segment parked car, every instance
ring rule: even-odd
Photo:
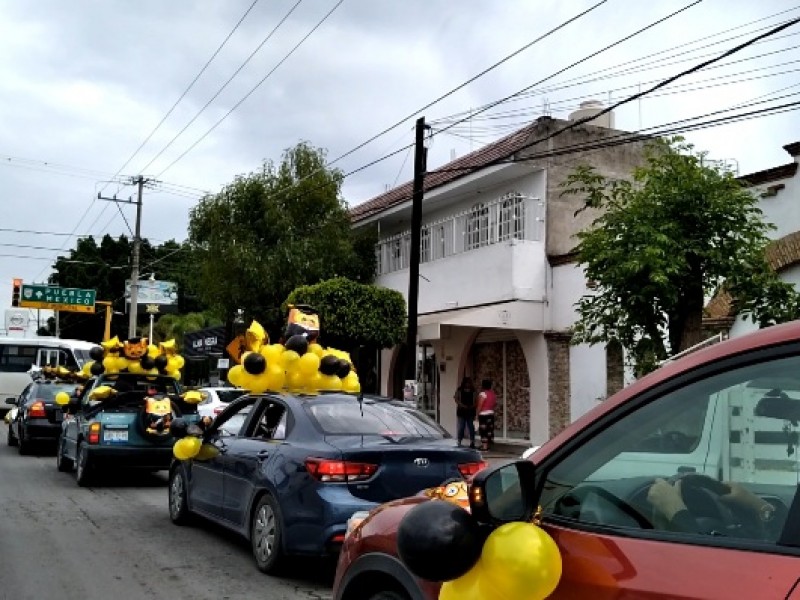
[[[212,450],[193,460],[175,461],[170,471],[169,509],[172,522],[183,525],[193,513],[240,533],[250,541],[258,569],[270,573],[276,572],[287,557],[298,555],[324,556],[337,553],[342,543],[349,518],[358,511],[369,510],[382,503],[412,494],[454,478],[468,478],[485,466],[478,451],[457,447],[450,434],[427,416],[392,399],[330,393],[312,396],[297,396],[289,394],[246,395],[230,403],[204,433],[203,443]]]
[[[798,476],[800,456],[800,321],[768,328],[703,349],[668,364],[605,401],[521,461],[485,470],[477,476],[469,499],[473,514],[491,529],[507,521],[499,505],[520,507],[516,518],[522,521],[541,507],[541,525],[558,544],[564,570],[552,599],[641,597],[656,598],[799,598],[800,573]],[[390,598],[400,600],[435,600],[441,585],[414,577],[398,558],[396,535],[401,518],[416,504],[428,500],[417,497],[382,506],[353,529],[343,544],[334,585],[335,600]],[[490,481],[514,480],[501,495],[491,490]]]
[[[57,469],[68,473],[74,469],[79,487],[89,485],[103,469],[137,468],[154,471],[169,469],[172,459],[172,447],[175,440],[169,432],[168,420],[179,417],[192,421],[198,420],[196,405],[184,402],[180,396],[182,388],[174,378],[162,376],[155,377],[129,373],[110,375],[104,374],[89,380],[80,394],[72,398],[68,407],[71,418],[64,419],[57,447]],[[158,406],[160,414],[153,414],[153,402]],[[153,425],[160,420],[161,426]]]
[[[202,417],[209,417],[214,418],[232,401],[244,395],[247,391],[240,388],[230,387],[203,387],[198,389],[205,397],[198,405],[198,414]]]
[[[70,394],[75,391],[77,384],[73,382],[43,380],[33,382],[27,385],[19,397],[8,401],[16,409],[8,425],[7,442],[9,446],[17,446],[20,454],[27,454],[34,443],[47,442],[53,443],[57,441],[60,434],[63,415],[62,408],[55,401],[56,394],[63,391]]]

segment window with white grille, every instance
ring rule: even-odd
[[[429,227],[425,227],[421,229],[420,244],[420,262],[429,262],[432,260],[431,253],[431,231]]]
[[[468,215],[466,233],[466,250],[475,249],[489,244],[489,210],[487,206],[481,202],[472,207]]]
[[[501,198],[499,206],[498,223],[498,241],[506,241],[512,239],[524,239],[525,221],[525,215],[523,199],[522,195],[517,192],[512,192]]]

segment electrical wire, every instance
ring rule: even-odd
[[[118,176],[124,169],[138,154],[150,140],[174,111],[180,102],[183,100],[227,43],[253,9],[259,0],[254,0],[204,65],[166,113],[150,133],[133,153],[118,170],[114,177]],[[105,190],[105,187],[101,192]]]
[[[291,57],[294,53],[342,4],[345,0],[339,0],[334,6],[273,68],[243,97],[208,130],[196,141],[181,154],[164,168],[155,178],[159,177],[187,155],[224,121],[231,114],[255,92],[283,63]]]
[[[228,79],[215,93],[169,142],[139,171],[144,172],[188,129],[225,89],[258,52],[288,19],[294,12],[302,2],[302,0],[298,0],[277,24],[251,53],[240,65]]]

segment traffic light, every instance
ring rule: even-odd
[[[22,279],[15,278],[13,279],[12,296],[12,306],[17,308],[20,304],[20,298],[22,283]]]

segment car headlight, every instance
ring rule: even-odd
[[[361,524],[369,515],[369,511],[357,511],[349,518],[347,522],[347,526],[345,534],[345,539],[347,539],[351,533],[355,530],[357,526]]]

